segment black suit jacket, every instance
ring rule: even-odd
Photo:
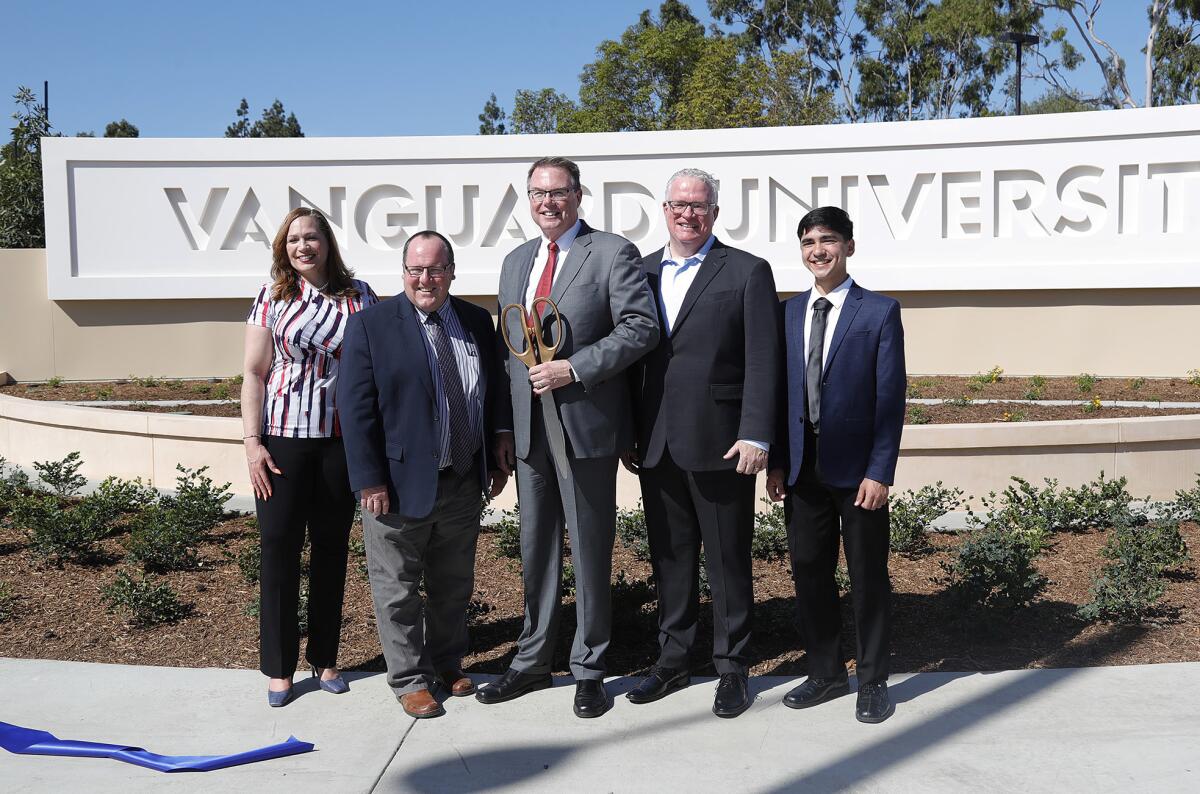
[[[643,359],[633,382],[638,449],[642,465],[653,467],[662,459],[664,448],[681,468],[692,471],[715,471],[735,468],[738,459],[724,460],[724,455],[738,438],[773,443],[782,364],[778,298],[770,265],[763,259],[715,240],[686,294],[670,334],[665,329],[657,347]],[[660,269],[664,248],[643,259],[643,266],[661,318]]]
[[[352,315],[346,329],[337,384],[337,407],[344,440],[352,491],[386,484],[392,512],[408,518],[424,518],[432,512],[436,495],[440,455],[439,410],[423,332],[416,310],[406,295],[401,294]],[[465,329],[473,339],[480,364],[484,402],[482,417],[480,484],[486,490],[488,468],[495,468],[491,461],[492,403],[496,382],[495,331],[489,312],[451,295],[452,305]]]

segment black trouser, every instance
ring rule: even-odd
[[[889,523],[887,506],[871,511],[854,506],[858,488],[844,489],[822,484],[816,466],[818,437],[806,432],[804,461],[796,483],[789,491],[785,503],[791,561],[797,601],[797,618],[808,660],[809,676],[827,679],[843,673],[845,660],[841,648],[841,623],[838,588],[835,579],[840,534],[847,561],[857,639],[857,677],[860,684],[886,681],[888,676],[891,600],[891,590],[887,567],[889,546]]]
[[[271,678],[288,678],[294,674],[299,650],[298,611],[301,554],[307,528],[311,545],[309,582],[307,662],[321,668],[336,666],[347,563],[349,530],[353,519],[355,502],[349,483],[342,438],[289,438],[265,435],[262,440],[283,475],[269,474],[273,495],[267,500],[255,499],[262,550],[260,586],[260,670]]]
[[[732,470],[693,472],[681,469],[665,450],[661,462],[652,468],[643,468],[640,475],[653,569],[657,586],[660,654],[658,664],[673,669],[689,669],[689,654],[698,626],[698,558],[703,543],[707,574],[712,593],[713,621],[713,662],[718,674],[737,673],[746,676],[749,664],[749,647],[754,600],[751,556],[755,478]]]

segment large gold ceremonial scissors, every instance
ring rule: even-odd
[[[550,298],[542,296],[534,299],[528,312],[523,305],[514,303],[506,305],[501,311],[500,322],[505,343],[514,356],[531,368],[537,364],[551,361],[561,346],[562,322],[557,305]],[[518,312],[523,339],[523,349],[518,351],[510,337],[510,327],[507,321],[507,315],[514,310]],[[558,338],[553,345],[546,343],[546,318],[541,315],[540,307],[543,303],[553,314]]]

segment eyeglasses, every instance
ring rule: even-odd
[[[445,277],[450,268],[446,267],[414,267],[404,266],[404,270],[408,276],[418,279],[424,274],[434,281]]]
[[[694,215],[701,216],[705,216],[709,214],[712,207],[716,206],[715,204],[700,202],[666,201],[666,204],[674,214],[679,215],[683,214],[685,210],[690,207]]]
[[[559,188],[548,191],[537,189],[531,189],[527,191],[528,198],[534,202],[540,202],[548,198],[558,202],[564,200],[575,191],[571,188]]]

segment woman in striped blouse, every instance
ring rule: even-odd
[[[273,707],[286,705],[293,697],[292,681],[299,651],[298,613],[301,555],[307,527],[310,544],[308,641],[305,656],[323,690],[340,694],[348,689],[335,663],[339,642],[349,535],[355,504],[350,488],[335,403],[338,362],[347,316],[378,301],[366,282],[355,280],[343,261],[327,220],[319,211],[302,206],[288,213],[272,244],[271,282],[261,287],[247,320],[241,406],[250,479],[255,496],[262,554],[260,585],[260,670],[269,677],[268,702]]]

